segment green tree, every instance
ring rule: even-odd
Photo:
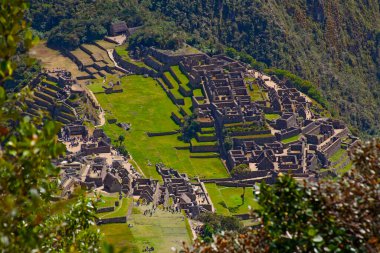
[[[190,116],[186,116],[184,119],[184,123],[181,128],[181,132],[182,134],[181,139],[186,142],[190,142],[190,140],[196,136],[196,133],[200,131],[200,127],[199,123],[195,120],[196,118],[196,116],[194,114]]]
[[[231,175],[236,176],[241,174],[245,174],[243,173],[250,171],[249,166],[246,164],[242,164],[235,166],[231,171]]]
[[[25,110],[23,101],[27,90],[17,94],[6,94],[4,88],[0,86],[0,225],[0,251],[5,252],[66,252],[89,251],[95,252],[99,250],[100,233],[89,229],[94,223],[94,214],[95,208],[92,202],[80,196],[77,203],[68,208],[69,212],[62,212],[57,210],[59,203],[53,202],[53,196],[59,194],[57,190],[57,180],[59,169],[52,165],[52,160],[64,154],[64,146],[58,142],[57,135],[60,126],[54,122],[36,117],[31,118],[20,113]],[[30,31],[26,30],[27,24],[23,19],[27,5],[25,1],[6,1],[1,1],[0,20],[0,44],[1,80],[10,79],[15,66],[13,59],[17,51],[17,45],[21,42],[26,49],[30,47],[33,40]]]
[[[125,137],[124,135],[119,135],[118,139],[119,143],[119,145],[122,145],[123,141],[124,143]]]
[[[27,49],[31,47],[36,41],[36,38],[33,36],[31,31],[27,29],[27,22],[23,19],[28,6],[27,2],[24,0],[5,0],[0,2],[0,85],[3,85],[5,80],[11,76],[15,67],[14,61],[14,57],[16,54],[17,49],[20,45],[20,43]]]

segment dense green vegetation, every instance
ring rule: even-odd
[[[129,46],[131,50],[141,49],[152,46],[164,49],[177,49],[181,47],[186,38],[185,34],[180,32],[177,28],[174,23],[168,22],[160,16],[150,12],[141,4],[136,0],[129,1],[117,0],[93,1],[59,0],[58,1],[36,0],[31,0],[31,8],[28,16],[33,21],[32,26],[42,38],[46,38],[49,46],[57,48],[72,49],[76,48],[81,44],[101,39],[108,34],[109,28],[112,23],[119,21],[126,21],[129,28],[130,27],[142,26],[131,38]]]
[[[138,5],[134,5],[132,1],[109,0],[103,1],[92,1],[60,0],[56,1],[36,0],[32,0],[29,16],[32,21],[32,27],[38,31],[40,35],[48,40],[48,45],[56,47],[63,47],[67,49],[73,49],[84,43],[103,38],[107,33],[109,26],[113,21],[122,20],[127,21],[129,26],[142,25],[142,18],[138,13]]]
[[[141,50],[148,47],[154,47],[162,49],[166,49],[175,50],[181,48],[186,38],[186,34],[179,31],[174,23],[162,21],[163,20],[156,20],[149,24],[149,23],[139,30],[129,38],[129,49],[134,50]]]
[[[330,103],[332,111],[337,111],[353,126],[368,134],[379,134],[379,125],[380,111],[376,108],[380,107],[380,75],[379,68],[380,60],[378,52],[380,41],[379,25],[380,21],[379,4],[378,0],[372,0],[361,2],[352,0],[322,1],[296,1],[262,0],[214,1],[150,0],[149,10],[159,11],[172,18],[180,28],[194,35],[195,41],[204,40],[215,40],[214,45],[222,44],[237,49],[226,51],[229,55],[237,54],[243,61],[255,66],[257,61],[265,63],[268,67],[285,69],[315,83],[324,96],[321,98],[317,89],[309,90],[312,97],[324,105],[326,100]],[[291,81],[300,88],[304,87],[304,82],[295,79]],[[244,55],[250,54],[256,61]]]
[[[69,201],[54,201],[53,196],[59,195],[57,180],[52,179],[59,177],[59,169],[53,165],[52,160],[64,155],[64,146],[58,142],[57,135],[61,125],[47,119],[43,120],[38,117],[31,118],[22,114],[25,107],[24,101],[27,91],[15,94],[6,94],[4,88],[4,80],[11,79],[16,64],[15,57],[19,56],[17,48],[22,45],[26,51],[31,47],[33,39],[26,23],[23,19],[27,6],[26,2],[22,0],[5,0],[0,3],[0,140],[0,239],[0,251],[5,252],[38,252],[45,251],[55,252],[98,251],[100,234],[96,231],[90,229],[94,221],[94,214],[95,208],[91,201],[81,196],[77,196]]]
[[[246,164],[242,164],[235,166],[231,171],[231,175],[235,176],[241,174],[243,174],[250,171],[249,166]]]
[[[212,241],[212,237],[215,233],[219,233],[222,231],[238,231],[243,229],[243,227],[239,219],[235,217],[231,216],[226,216],[220,215],[213,213],[201,213],[197,219],[198,220],[204,223],[203,231],[202,231],[201,235],[200,235],[203,240],[207,242],[211,242]]]

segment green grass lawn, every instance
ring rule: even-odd
[[[190,80],[186,77],[187,76],[183,74],[179,68],[179,66],[177,65],[171,67],[172,70],[178,78],[183,85],[186,85],[189,81]]]
[[[332,155],[329,159],[331,162],[338,162],[341,158],[342,156],[347,155],[347,151],[344,149],[340,148],[339,150]]]
[[[337,171],[339,174],[343,174],[347,172],[352,169],[353,166],[352,162],[349,162],[346,166],[342,168]]]
[[[220,159],[216,158],[200,159],[190,158],[190,150],[177,150],[173,147],[189,145],[177,139],[178,135],[163,136],[157,137],[148,137],[146,132],[160,132],[176,130],[178,127],[170,117],[171,113],[178,110],[155,80],[151,78],[145,78],[142,76],[134,75],[121,78],[122,83],[123,93],[106,94],[96,94],[97,99],[106,113],[106,118],[115,118],[120,122],[132,123],[132,127],[130,131],[126,132],[115,124],[110,124],[106,123],[103,127],[108,136],[115,140],[120,135],[125,135],[125,144],[127,149],[147,177],[151,176],[156,179],[162,179],[156,171],[155,166],[148,166],[148,160],[153,164],[161,162],[178,170],[183,173],[187,173],[190,177],[197,176],[204,178],[209,178],[228,177],[228,174]],[[88,86],[91,89],[98,87],[92,84]]]
[[[90,65],[94,63],[94,62],[88,54],[79,48],[78,48],[75,50],[70,52],[79,59],[83,65]]]
[[[115,206],[115,210],[113,212],[99,213],[97,216],[100,218],[110,218],[117,217],[126,216],[128,211],[128,207],[129,207],[132,200],[131,198],[121,198],[123,199],[119,201],[119,206]],[[119,198],[115,199],[118,200],[118,199]]]
[[[194,89],[193,91],[193,95],[196,97],[203,97],[203,94],[202,89]]]
[[[270,120],[275,120],[281,117],[279,114],[265,114],[265,119]]]
[[[99,208],[106,207],[114,206],[115,201],[117,201],[119,200],[119,196],[116,194],[113,196],[108,196],[102,195],[99,201],[98,200],[97,202],[95,198],[93,198],[96,202],[96,206]]]
[[[225,215],[243,214],[249,212],[248,206],[250,206],[254,209],[258,208],[258,204],[255,202],[253,194],[253,187],[246,187],[245,192],[244,204],[241,197],[244,191],[242,187],[230,187],[218,186],[213,183],[205,183],[209,195],[215,208],[217,213]]]
[[[172,85],[173,87],[173,89],[178,90],[179,86],[178,82],[177,82],[171,74],[170,72],[164,72],[165,77],[167,78]]]
[[[171,214],[171,213],[157,209],[153,216],[145,216],[141,213],[147,208],[145,207],[138,207],[139,210],[135,210],[130,217],[127,224],[111,224],[103,225],[99,227],[102,233],[104,233],[104,238],[107,242],[113,244],[118,249],[125,247],[127,248],[127,252],[141,252],[147,246],[149,247],[154,246],[154,252],[171,252],[171,246],[181,250],[182,242],[184,241],[188,244],[190,243],[190,239],[188,231],[186,227],[186,221],[182,213]],[[128,224],[134,225],[128,229]]]
[[[184,97],[184,101],[185,105],[184,104],[183,108],[187,115],[190,115],[188,116],[192,115],[192,109],[191,111],[192,106],[192,102],[190,97]]]
[[[118,55],[122,57],[122,59],[133,64],[134,64],[139,67],[144,67],[148,69],[153,69],[147,65],[142,61],[137,61],[133,59],[129,56],[129,52],[127,49],[128,45],[126,44],[121,46],[115,47],[115,50]]]
[[[285,144],[286,144],[296,141],[300,138],[300,135],[297,135],[286,139],[283,139],[281,142]]]
[[[247,85],[247,89],[248,93],[251,97],[252,101],[261,101],[265,99],[264,94],[261,90],[262,89],[258,86],[259,85],[255,83],[253,84],[252,85],[253,89],[252,91],[249,87],[249,85]]]
[[[199,142],[194,138],[192,139],[191,140],[191,144],[194,146],[214,146],[218,145],[218,142],[217,141],[203,142]]]

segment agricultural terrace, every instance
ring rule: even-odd
[[[119,201],[119,206],[115,206],[115,210],[112,212],[99,213],[97,216],[99,217],[97,218],[111,218],[116,217],[127,216],[128,210],[131,205],[132,201],[132,199],[130,198],[122,198],[120,201],[117,197],[115,198],[114,198],[113,202],[109,203],[110,204],[103,206],[105,207],[109,207],[114,206],[115,201]],[[100,206],[98,205],[98,207],[102,207]]]
[[[47,47],[46,42],[42,41],[40,43],[32,48],[29,53],[31,56],[41,61],[42,66],[47,69],[52,70],[58,68],[65,69],[71,72],[74,77],[86,75],[86,73],[79,70],[76,64],[70,60],[71,59],[67,57],[58,51]]]
[[[114,49],[117,45],[113,43],[103,40],[99,40],[94,42],[105,49]]]
[[[270,120],[272,121],[273,119],[273,121],[279,119],[281,116],[278,114],[265,114],[265,119]]]
[[[245,187],[244,201],[243,201],[242,197],[244,190],[242,187],[229,187],[219,186],[214,183],[206,183],[205,185],[207,189],[208,193],[211,198],[213,204],[218,214],[227,215],[244,214],[249,212],[248,206],[251,206],[252,209],[256,209],[260,206],[255,202],[253,192],[253,187]]]
[[[119,46],[115,47],[115,50],[118,55],[122,57],[122,59],[128,62],[132,63],[137,66],[140,67],[144,67],[148,69],[153,69],[147,65],[142,61],[135,60],[130,57],[129,54],[128,48],[128,44],[126,44]]]
[[[296,135],[291,137],[290,137],[286,139],[283,139],[281,142],[285,144],[288,144],[296,141],[299,140],[300,136],[301,135]]]
[[[179,66],[177,65],[173,66],[171,68],[174,73],[177,77],[181,83],[181,84],[186,85],[189,83],[189,79],[183,74],[179,68]]]
[[[187,228],[186,220],[182,213],[173,213],[159,209],[158,207],[151,217],[148,215],[143,215],[144,211],[149,208],[146,206],[135,207],[134,205],[132,213],[125,224],[111,224],[103,225],[99,227],[101,231],[104,235],[104,239],[115,246],[117,251],[126,246],[126,252],[142,252],[147,247],[154,247],[154,252],[170,252],[172,247],[180,249],[183,241],[190,244],[190,232]],[[129,223],[132,227],[127,227]]]
[[[104,127],[105,132],[115,141],[119,135],[125,135],[125,146],[144,173],[146,177],[152,177],[156,179],[161,179],[156,170],[154,164],[159,162],[163,162],[168,166],[176,169],[183,173],[187,173],[189,177],[198,176],[201,178],[219,178],[228,177],[227,171],[219,158],[190,158],[190,150],[178,150],[174,147],[189,147],[189,144],[183,142],[178,139],[179,134],[169,135],[157,137],[148,137],[146,132],[162,132],[178,130],[179,128],[170,117],[172,112],[176,112],[178,109],[168,97],[164,91],[153,78],[145,78],[139,75],[125,76],[121,80],[123,92],[106,95],[102,93],[95,94],[100,104],[105,111],[107,119],[115,118],[119,122],[132,123],[132,129],[127,132],[115,124],[106,123]],[[102,80],[98,80],[95,84],[89,85],[89,88],[95,92],[100,90]],[[154,165],[149,167],[149,162]]]

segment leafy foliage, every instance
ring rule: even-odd
[[[230,57],[248,64],[250,64],[251,67],[256,69],[258,70],[262,70],[267,67],[266,66],[266,65],[267,64],[256,61],[252,56],[247,53],[243,52],[240,52],[235,49],[231,47],[229,47],[225,49],[225,54]]]
[[[5,0],[0,2],[0,85],[3,85],[3,82],[12,75],[15,65],[13,62],[13,58],[15,55],[18,48],[21,44],[27,49],[31,47],[36,41],[35,37],[33,36],[31,31],[27,29],[28,25],[23,19],[24,14],[28,6],[27,2],[24,0]]]
[[[50,46],[68,49],[73,49],[77,47],[81,44],[101,39],[106,35],[111,23],[116,21],[123,20],[131,27],[142,25],[143,21],[148,15],[142,15],[137,1],[108,0],[102,1],[88,1],[66,0],[49,1],[43,0],[32,0],[29,16],[32,21],[32,27],[44,35],[47,39]]]
[[[196,118],[195,114],[192,114],[194,115],[184,117],[184,121],[183,125],[181,128],[181,132],[182,134],[180,138],[184,141],[186,142],[190,142],[190,140],[196,136],[196,133],[200,131],[200,127],[199,123],[195,120]]]
[[[207,242],[211,242],[212,240],[212,236],[216,233],[218,233],[225,230],[232,231],[239,231],[243,229],[242,224],[241,226],[240,221],[237,217],[219,215],[214,213],[203,213],[198,216],[198,220],[204,223],[202,234],[202,239]]]
[[[234,176],[241,174],[243,174],[248,171],[250,171],[249,168],[250,167],[246,164],[241,164],[236,166],[231,170],[231,174]]]
[[[156,47],[162,49],[174,50],[178,49],[182,47],[185,41],[186,37],[185,33],[178,31],[174,23],[166,22],[162,21],[158,21],[153,24],[145,26],[139,30],[129,38],[129,49],[134,50],[138,49],[140,50],[149,47]]]
[[[57,192],[57,179],[59,169],[52,164],[52,160],[57,158],[64,153],[64,146],[58,142],[57,133],[60,127],[57,123],[37,117],[32,119],[20,113],[25,109],[23,101],[28,90],[24,90],[20,93],[6,95],[4,88],[0,86],[0,223],[0,251],[5,252],[71,252],[89,250],[95,252],[99,250],[99,233],[88,228],[94,223],[94,214],[95,208],[90,201],[81,197],[68,213],[59,213],[55,211],[55,205],[52,201],[54,196]],[[1,27],[1,57],[2,69],[1,76],[4,80],[12,75],[14,66],[13,58],[17,51],[17,43],[22,43],[26,50],[30,47],[32,40],[30,33],[24,30],[27,26],[23,18],[24,12],[27,6],[24,1],[1,1],[0,21],[8,22],[5,18],[9,18],[9,22]]]

